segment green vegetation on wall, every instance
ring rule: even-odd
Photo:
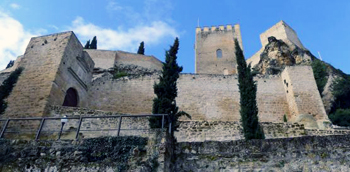
[[[167,127],[169,122],[173,123],[172,124],[171,128],[174,132],[178,126],[177,122],[179,117],[183,115],[190,116],[184,112],[178,112],[178,108],[175,100],[177,96],[177,82],[180,72],[184,69],[178,65],[177,60],[177,55],[179,47],[179,41],[177,37],[172,47],[171,46],[169,51],[166,51],[166,58],[165,63],[163,63],[162,71],[159,83],[154,84],[154,93],[156,94],[156,98],[153,100],[153,104],[152,113],[155,114],[167,114],[170,116],[164,120]],[[150,127],[155,128],[160,128],[162,125],[162,117],[153,117],[149,119]]]
[[[113,79],[118,79],[124,77],[129,75],[125,72],[123,71],[122,71],[118,71],[113,75]]]
[[[4,81],[2,85],[0,85],[0,114],[4,114],[3,113],[7,107],[7,102],[5,100],[10,94],[18,79],[23,70],[23,68],[19,68],[12,72],[9,77],[5,80]]]
[[[238,79],[239,83],[240,98],[241,110],[240,108],[241,119],[244,135],[246,140],[257,139],[264,139],[264,134],[259,124],[258,115],[258,110],[256,98],[257,86],[254,80],[253,81],[253,76],[251,72],[251,66],[249,65],[247,66],[242,50],[237,40],[235,38],[235,47],[236,51],[235,52],[237,60]]]
[[[315,80],[316,80],[317,87],[319,92],[321,96],[328,79],[328,76],[327,65],[323,62],[317,59],[314,59],[313,63],[312,61],[312,66]]]

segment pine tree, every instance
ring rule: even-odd
[[[145,51],[144,44],[143,40],[140,44],[137,54],[142,54],[143,56]]]
[[[171,128],[172,134],[178,127],[178,118],[183,115],[185,115],[190,118],[188,114],[182,111],[178,113],[178,108],[176,104],[175,98],[177,97],[177,80],[181,71],[184,69],[177,64],[177,55],[179,47],[179,41],[177,37],[172,47],[171,46],[169,51],[166,51],[166,59],[164,64],[163,62],[163,68],[159,83],[154,85],[154,93],[156,94],[156,98],[153,101],[153,108],[152,110],[153,114],[169,114],[168,118],[165,118],[165,127],[167,127],[170,121],[172,123]],[[150,120],[150,126],[153,128],[160,128],[162,123],[162,117],[151,117]]]
[[[88,40],[84,47],[84,49],[90,49],[90,40]]]
[[[5,80],[4,81],[2,85],[0,85],[0,114],[2,114],[4,112],[7,107],[7,102],[5,102],[5,99],[9,96],[12,91],[12,90],[18,79],[23,70],[23,68],[19,68],[17,69],[11,73],[9,77]]]
[[[90,45],[90,49],[97,49],[97,39],[95,35],[92,40]]]
[[[241,49],[237,40],[235,38],[235,49],[236,49],[235,53],[237,60],[238,78],[239,84],[238,84],[240,92],[240,102],[241,108],[240,112],[241,116],[241,121],[243,128],[244,135],[246,140],[257,139],[264,139],[264,134],[262,130],[259,125],[258,118],[258,109],[256,99],[257,86],[254,80],[253,81],[253,76],[251,72],[251,66],[246,64],[242,49]]]

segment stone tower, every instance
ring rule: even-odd
[[[20,66],[24,68],[22,73],[10,96],[7,98],[8,106],[2,118],[31,117],[40,117],[48,114],[48,107],[52,105],[67,106],[87,106],[87,93],[92,77],[92,71],[94,67],[94,62],[84,50],[81,44],[72,31],[32,38],[27,47],[24,55],[22,58]]]
[[[237,62],[236,64],[235,50],[234,39],[237,39],[242,49],[243,49],[240,28],[238,24],[234,25],[220,26],[218,27],[214,26],[210,28],[208,27],[200,28],[196,28],[195,58],[195,72],[198,74],[225,74],[225,75],[238,73],[236,71]]]

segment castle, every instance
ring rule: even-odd
[[[161,71],[162,63],[156,57],[118,51],[83,49],[82,45],[72,31],[32,38],[26,49],[25,54],[17,58],[14,67],[1,71],[2,78],[19,66],[26,68],[7,100],[8,106],[5,113],[1,118],[30,117],[48,116],[49,106],[73,106],[131,114],[151,114],[153,95],[153,85],[158,79],[159,73],[154,71]],[[181,74],[178,83],[178,92],[177,102],[180,109],[190,114],[193,120],[224,121],[239,121],[239,96],[234,43],[233,38],[237,39],[243,49],[239,24],[215,27],[196,28],[195,60],[195,74]],[[311,67],[306,65],[287,66],[281,74],[260,76],[255,78],[258,86],[257,97],[260,122],[283,122],[283,116],[287,115],[288,121],[301,123],[310,128],[327,128],[330,124],[316,85]],[[282,21],[260,35],[262,49],[246,61],[254,66],[259,62],[261,53],[268,42],[268,37],[273,36],[284,41],[291,46],[296,46],[304,49],[294,30]],[[118,79],[112,79],[112,75],[105,71],[115,68],[131,67],[135,67],[143,71],[150,71],[145,75],[141,74],[137,77],[126,77]]]
[[[257,84],[257,100],[259,112],[259,121],[263,128],[266,138],[274,138],[275,140],[259,140],[251,142],[240,142],[243,138],[240,123],[240,108],[234,38],[243,47],[239,25],[219,26],[196,28],[195,59],[195,74],[180,74],[178,81],[178,96],[176,100],[180,110],[184,111],[191,115],[192,119],[181,118],[179,131],[175,133],[178,142],[177,149],[173,152],[178,157],[175,168],[186,171],[225,169],[265,169],[293,169],[322,168],[330,166],[325,162],[340,163],[332,157],[343,158],[344,162],[348,162],[347,157],[340,154],[334,147],[348,151],[347,136],[310,137],[325,135],[349,135],[350,130],[332,128],[314,78],[313,71],[309,64],[312,58],[297,36],[294,30],[283,21],[281,21],[260,35],[262,49],[246,61],[261,73],[254,77]],[[18,57],[13,67],[0,71],[0,84],[4,81],[12,71],[19,67],[25,68],[7,100],[8,106],[4,114],[0,115],[0,119],[32,117],[93,116],[107,116],[113,114],[151,114],[154,96],[153,83],[158,82],[163,63],[153,56],[149,56],[120,51],[84,49],[74,33],[71,31],[31,38],[24,55]],[[96,142],[89,140],[85,142],[59,143],[44,142],[44,144],[62,145],[57,148],[47,149],[37,148],[35,142],[17,146],[13,150],[27,150],[27,146],[45,153],[36,153],[37,159],[47,158],[58,159],[63,158],[65,162],[73,162],[70,166],[62,169],[78,168],[86,169],[83,160],[71,160],[69,156],[61,156],[61,151],[78,158],[97,157],[105,162],[101,154],[105,154],[105,149],[125,147],[123,138],[97,138],[108,134],[103,131],[96,133],[94,129],[109,129],[115,127],[117,119],[97,119],[93,121],[86,120],[82,127],[90,130],[84,133],[77,132],[82,138],[96,138]],[[121,131],[121,136],[136,136],[148,139],[147,159],[156,154],[159,162],[165,170],[167,156],[164,152],[164,138],[149,128],[147,119],[123,119],[122,126],[132,130]],[[134,157],[130,162],[138,162],[139,143],[136,139],[123,155]],[[35,169],[57,169],[57,164],[45,165],[39,168],[40,162],[32,162],[22,161],[22,166]],[[8,128],[25,130],[40,126],[38,122],[25,123],[14,123]],[[52,121],[43,125],[43,132],[60,126],[60,122]],[[79,121],[72,121],[65,126],[71,130],[77,127]],[[16,143],[3,141],[0,146],[9,147]],[[309,167],[304,165],[311,163],[310,158],[318,162],[321,155],[323,163],[312,163]],[[126,76],[116,77],[112,74],[125,71]],[[91,153],[91,145],[87,145],[90,141],[98,153]],[[48,156],[52,149],[57,149],[60,153]],[[337,169],[350,169],[350,168],[340,164]],[[8,162],[21,161],[16,156]],[[281,50],[292,53],[287,57]],[[108,168],[96,161],[99,167]],[[106,158],[107,165],[111,163],[111,159]],[[109,135],[117,135],[114,130]],[[295,140],[282,139],[295,137]],[[288,48],[296,50],[291,52]],[[136,154],[131,156],[128,152]],[[7,168],[0,165],[2,169]],[[110,158],[115,158],[114,154]]]

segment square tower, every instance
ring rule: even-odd
[[[243,51],[241,34],[240,27],[237,23],[236,25],[219,26],[219,27],[214,26],[210,28],[208,27],[200,28],[196,28],[195,58],[195,72],[198,74],[223,74],[228,75],[237,73],[237,65],[235,53],[235,46],[234,39],[237,39]]]

